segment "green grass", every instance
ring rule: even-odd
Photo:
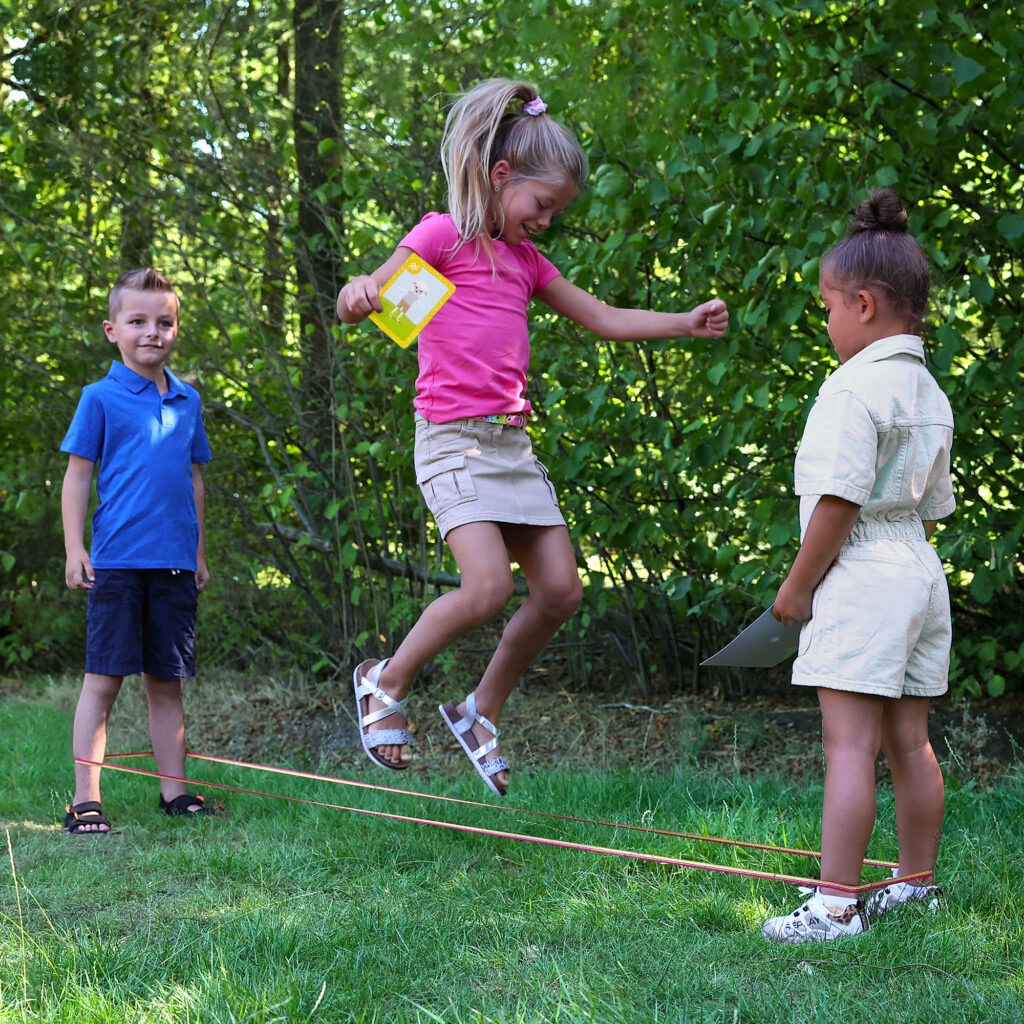
[[[105,772],[103,801],[117,832],[103,839],[69,837],[57,830],[68,794],[70,721],[66,712],[29,702],[0,702],[0,845],[0,1020],[111,1024],[277,1022],[787,1022],[1018,1022],[1024,1002],[1024,924],[1018,863],[1024,840],[1024,782],[1017,772],[986,794],[969,784],[950,791],[941,865],[948,910],[937,918],[918,906],[888,917],[860,939],[809,948],[770,946],[759,935],[764,917],[795,907],[798,892],[788,885],[478,836],[254,796],[208,790],[231,806],[230,818],[183,821],[157,814],[155,779]],[[682,768],[667,776],[516,775],[515,805],[609,820],[817,848],[820,787]],[[191,762],[196,777],[305,798],[699,859],[731,856],[705,844],[458,806]],[[885,859],[895,852],[891,799],[883,793],[872,855]],[[736,862],[807,874],[811,861],[736,853]],[[433,783],[437,792],[478,800],[483,788],[469,775],[457,784]],[[361,779],[401,786],[406,780],[368,769]]]

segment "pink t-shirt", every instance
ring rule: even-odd
[[[491,264],[482,245],[470,241],[452,253],[459,240],[457,230],[449,214],[428,213],[398,244],[416,252],[455,285],[455,293],[418,335],[419,375],[416,382],[415,408],[426,419],[437,424],[478,415],[530,412],[532,407],[526,397],[529,344],[527,309],[531,297],[561,273],[528,239],[515,247],[497,239],[494,243],[497,277],[493,276]]]

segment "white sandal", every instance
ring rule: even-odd
[[[465,699],[466,713],[457,719],[457,707],[451,703],[440,705],[439,710],[443,719],[464,750],[474,767],[485,783],[496,794],[503,797],[506,793],[498,788],[492,777],[502,771],[509,771],[510,767],[505,758],[500,756],[486,760],[482,759],[499,745],[499,731],[495,725],[476,711],[475,693],[470,693]],[[492,734],[492,738],[474,750],[466,739],[473,740],[472,728],[477,722]]]
[[[406,700],[397,701],[379,687],[379,679],[382,671],[390,659],[379,661],[368,660],[359,664],[353,674],[353,681],[357,718],[362,745],[367,756],[380,766],[394,770],[406,770],[409,766],[409,761],[393,762],[380,757],[374,752],[374,748],[394,745],[403,746],[412,744],[412,735],[407,728],[395,729],[384,729],[369,731],[367,727],[397,712],[406,717]],[[385,706],[374,711],[362,712],[362,698],[374,697]]]

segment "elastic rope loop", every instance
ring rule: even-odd
[[[899,881],[910,882],[932,877],[932,870],[854,886],[817,879],[690,860],[459,824],[272,793],[186,777],[176,777],[149,770],[108,763],[115,759],[152,756],[152,750],[107,755],[104,763],[76,757],[76,763],[246,794],[278,799],[319,807],[348,811],[393,820],[445,828],[456,831],[622,857],[674,866],[706,870],[802,885],[823,886],[856,895],[880,889]],[[522,808],[517,808],[383,786],[188,751],[187,756],[216,763],[365,789],[417,797],[494,810],[548,817],[575,822],[649,833],[668,837],[715,843],[746,849],[820,858],[820,852],[803,850],[639,826],[620,824]],[[896,862],[865,859],[865,865],[898,869]]]

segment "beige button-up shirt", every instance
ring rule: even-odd
[[[801,538],[820,495],[838,496],[861,506],[857,522],[905,524],[941,519],[956,509],[949,468],[954,421],[950,403],[926,367],[922,340],[915,335],[899,335],[875,341],[844,363],[825,380],[810,411],[795,462],[795,491],[800,497]]]

